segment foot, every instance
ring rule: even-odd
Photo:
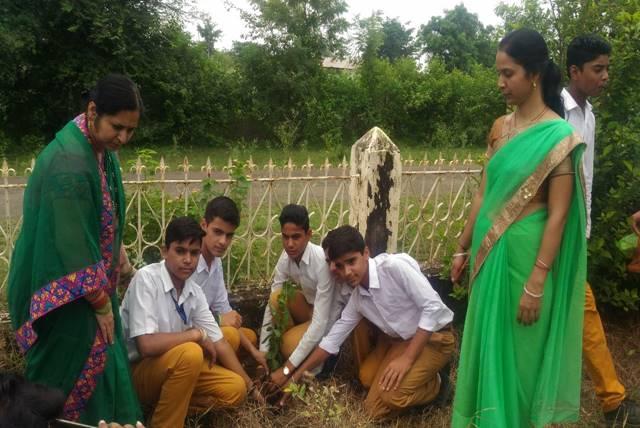
[[[608,427],[621,427],[619,428],[627,427],[631,428],[640,427],[640,406],[633,400],[626,398],[622,402],[615,410],[603,413]]]
[[[439,377],[441,381],[439,391],[436,397],[433,402],[436,406],[441,407],[448,405],[452,399],[452,389],[450,379],[450,375],[451,367],[449,363],[445,367],[438,372]]]

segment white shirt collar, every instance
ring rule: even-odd
[[[200,254],[198,264],[196,270],[197,273],[200,273],[204,271],[210,274],[214,272],[218,269],[219,262],[218,257],[214,257],[211,264],[211,270],[209,266],[208,266],[204,257],[202,254]]]
[[[563,88],[561,94],[563,101],[565,111],[570,111],[576,108],[581,108],[570,93],[567,88]],[[585,111],[592,111],[592,106],[587,99],[585,106]]]
[[[377,271],[376,264],[374,258],[368,258],[368,274],[369,284],[368,289],[366,289],[359,285],[359,290],[361,294],[369,294],[368,290],[374,289],[380,289],[380,284]]]
[[[164,260],[161,260],[161,272],[163,288],[165,293],[169,293],[173,289],[175,289],[173,282],[167,268]],[[190,276],[185,282],[184,287],[180,296],[180,300],[185,301],[189,295],[195,295],[195,291],[194,288],[195,284]]]
[[[307,244],[304,251],[302,256],[300,262],[303,263],[308,266],[311,254],[311,247],[310,243],[307,243]]]

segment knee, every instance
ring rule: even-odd
[[[229,385],[226,391],[226,397],[225,401],[228,406],[237,406],[243,403],[247,396],[247,389],[246,384],[242,378],[238,375],[235,375],[233,381],[229,383]]]
[[[241,330],[244,335],[251,343],[254,347],[257,347],[257,336],[255,332],[251,329],[242,327]]]
[[[176,357],[174,367],[198,374],[201,370],[204,359],[202,348],[197,343],[189,342],[177,346],[168,352],[176,353]]]
[[[239,349],[240,343],[240,339],[238,330],[234,327],[226,326],[221,328],[224,337],[229,344],[236,353]]]
[[[287,359],[289,358],[296,348],[299,342],[299,337],[290,331],[284,333],[282,337],[282,342],[280,348],[281,353],[284,358]]]
[[[278,289],[270,294],[269,302],[272,312],[274,312],[278,307],[278,299],[282,290]]]

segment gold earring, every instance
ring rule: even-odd
[[[537,86],[537,85],[535,81],[534,80],[533,85],[532,83],[534,90]]]

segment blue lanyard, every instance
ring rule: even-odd
[[[186,313],[184,309],[184,303],[183,303],[179,305],[178,304],[177,300],[174,298],[172,293],[170,291],[170,295],[174,303],[176,311],[182,320],[185,325],[187,325],[188,321]]]

